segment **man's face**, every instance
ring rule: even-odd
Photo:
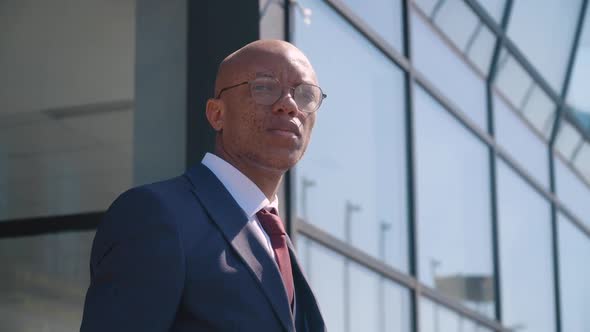
[[[306,58],[296,50],[287,49],[281,53],[262,54],[243,66],[243,70],[239,70],[229,76],[228,83],[232,85],[262,77],[269,77],[277,79],[282,87],[282,97],[273,104],[268,106],[257,104],[252,97],[249,85],[244,85],[225,91],[220,98],[224,106],[223,125],[219,134],[225,151],[233,158],[270,170],[284,171],[292,167],[299,161],[307,147],[315,121],[316,113],[304,113],[299,110],[293,98],[290,87],[294,87],[302,83],[317,84],[317,80],[314,72]]]

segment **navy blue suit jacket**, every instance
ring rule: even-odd
[[[91,255],[91,281],[86,297],[81,332],[215,331],[325,331],[325,326],[314,296],[304,276],[294,253],[293,246],[289,243],[295,286],[295,310],[292,314],[277,265],[257,238],[246,215],[215,175],[200,163],[181,176],[165,181],[131,189],[119,196],[107,211],[96,232]]]

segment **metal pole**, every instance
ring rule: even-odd
[[[378,293],[379,317],[379,331],[386,332],[386,324],[385,319],[386,315],[385,304],[385,284],[385,278],[380,274]],[[391,224],[386,222],[387,221],[381,220],[379,226],[380,231],[379,234],[379,256],[381,260],[385,263],[386,262],[385,251],[385,233],[391,228]]]
[[[349,262],[348,258],[345,258],[344,265],[344,272],[343,276],[344,290],[343,294],[344,304],[344,332],[350,332],[350,275]],[[345,225],[345,241],[348,245],[352,245],[351,233],[351,229],[352,213],[361,210],[360,206],[352,203],[348,199],[345,204],[345,214],[344,219]]]

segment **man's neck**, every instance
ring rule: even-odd
[[[229,163],[252,181],[264,194],[271,202],[276,195],[283,176],[284,172],[279,171],[266,168],[252,161],[234,157],[221,148],[216,148],[214,154]]]

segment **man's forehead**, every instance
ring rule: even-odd
[[[282,41],[257,41],[235,52],[226,58],[220,66],[216,83],[216,92],[220,88],[227,85],[236,84],[236,82],[250,80],[260,75],[272,76],[280,80],[299,81],[304,81],[312,83],[317,83],[316,75],[311,65],[308,60],[302,52],[294,46]]]
[[[253,63],[242,70],[245,79],[251,79],[257,77],[272,77],[280,79],[286,79],[310,81],[314,81],[316,80],[314,71],[310,64],[306,61],[295,59],[287,59],[284,61],[276,63],[261,61]]]

